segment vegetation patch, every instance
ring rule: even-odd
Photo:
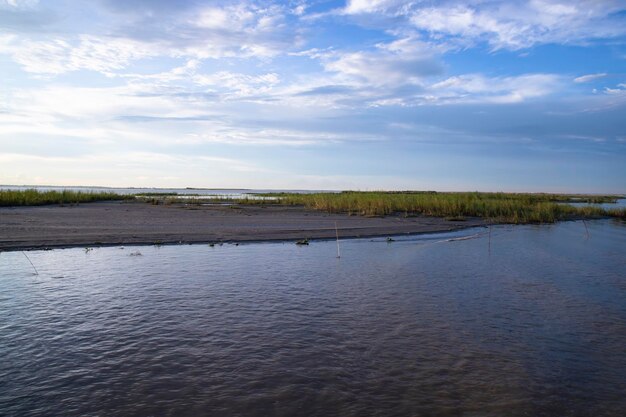
[[[418,192],[359,192],[348,191],[305,194],[288,193],[264,194],[269,197],[276,197],[276,203],[291,205],[301,205],[312,209],[321,210],[331,213],[343,213],[351,215],[374,216],[383,216],[393,214],[402,214],[406,216],[421,215],[440,217],[458,221],[467,217],[479,217],[501,223],[550,223],[560,220],[579,218],[589,218],[609,216],[623,218],[624,210],[606,210],[596,206],[575,206],[562,203],[600,203],[615,202],[620,196],[569,195],[553,194],[456,192],[458,193]]]
[[[66,190],[58,191],[41,191],[34,189],[29,189],[25,190],[0,190],[0,206],[31,206],[55,204],[75,204],[99,201],[107,201],[131,199],[135,197],[109,192],[86,192]]]
[[[608,211],[608,215],[612,217],[624,220],[626,220],[626,208],[621,208],[623,209],[609,209]]]

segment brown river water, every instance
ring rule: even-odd
[[[341,259],[335,241],[314,241],[308,246],[296,246],[293,242],[218,246],[199,245],[80,249],[27,252],[33,267],[22,252],[0,252],[0,416],[582,416],[623,416],[626,412],[626,224],[610,220],[538,226],[498,226],[451,233],[381,239],[359,239],[340,241]]]

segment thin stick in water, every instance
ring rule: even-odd
[[[33,268],[35,272],[35,275],[39,275],[37,270],[33,263],[24,251],[22,251],[23,254],[29,262]]]
[[[338,231],[337,222],[335,222],[336,233],[337,249],[337,258],[340,258],[340,253],[339,240]]]
[[[590,237],[590,236],[587,225],[585,220],[583,218],[582,222],[583,221],[584,226],[586,230],[586,239],[589,239]]]

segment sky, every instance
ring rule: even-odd
[[[439,1],[361,0],[207,1],[131,0],[0,0],[0,184],[295,189],[403,190],[626,193],[626,4],[624,0]]]

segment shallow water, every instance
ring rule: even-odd
[[[609,210],[614,209],[622,209],[626,208],[626,199],[622,198],[617,200],[613,203],[601,203],[597,204],[589,203],[562,203],[571,205],[575,207],[588,206],[597,207]]]
[[[251,415],[388,416],[392,415],[547,416],[622,416],[626,406],[626,226],[613,220],[600,221],[562,223],[550,226],[505,226],[407,238],[341,241],[341,259],[336,258],[336,242],[315,242],[303,247],[285,243],[239,245],[102,248],[87,252],[80,249],[28,252],[39,276],[21,252],[0,253],[0,414],[10,416],[146,416]]]

